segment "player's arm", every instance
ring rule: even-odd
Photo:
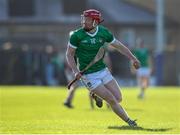
[[[68,45],[66,53],[66,58],[69,66],[70,66],[74,73],[78,73],[79,71],[76,65],[76,63],[74,59],[74,57],[76,49]]]
[[[66,54],[67,61],[69,65],[73,71],[75,75],[76,78],[80,78],[81,76],[81,74],[78,68],[77,67],[76,63],[74,58],[76,50],[79,45],[79,40],[77,34],[73,31],[72,30],[69,34],[70,36],[67,49]]]
[[[132,61],[135,68],[138,69],[140,67],[140,63],[138,59],[134,56],[128,48],[119,41],[116,39],[115,40],[115,41],[109,45],[111,46],[121,53],[127,57]]]
[[[109,54],[106,54],[104,58],[104,61],[110,71],[111,73],[112,71],[112,62],[111,62]]]

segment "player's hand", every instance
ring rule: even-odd
[[[132,60],[132,63],[135,69],[139,69],[141,65],[138,59],[137,60],[136,58]]]
[[[75,79],[76,77],[78,81],[82,76],[81,72],[76,72],[75,75]]]

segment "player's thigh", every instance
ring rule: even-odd
[[[108,90],[109,91],[113,94],[117,101],[120,102],[122,101],[122,96],[121,92],[119,88],[119,86],[116,81],[117,80],[113,79],[112,80],[105,84],[104,85]]]
[[[144,83],[148,85],[149,81],[149,80],[148,76],[144,75],[139,76],[137,77],[138,81],[139,86],[140,85],[143,85]]]
[[[143,79],[143,84],[144,82],[147,86],[149,83],[149,76],[147,75],[148,76],[144,76]]]
[[[94,93],[105,100],[107,102],[110,104],[114,104],[118,102],[112,93],[105,87],[103,86],[105,85],[100,85],[91,91]]]

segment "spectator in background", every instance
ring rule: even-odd
[[[138,96],[138,98],[142,99],[143,97],[144,99],[145,90],[148,88],[149,84],[150,77],[152,70],[152,64],[150,56],[148,49],[144,46],[144,43],[142,39],[137,39],[136,43],[136,47],[133,52],[136,57],[137,57],[141,64],[141,67],[137,70],[136,70],[136,73],[138,85],[140,88],[140,92]],[[135,70],[133,69],[132,70],[133,73]],[[132,65],[131,67],[133,67]]]
[[[51,56],[49,59],[48,57],[48,61],[45,68],[45,73],[46,81],[47,85],[48,85],[52,86],[57,85],[57,80],[55,78],[55,68],[51,60]]]

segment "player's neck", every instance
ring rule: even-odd
[[[88,33],[93,34],[96,32],[97,28],[97,27],[93,28],[92,30],[88,31]]]

